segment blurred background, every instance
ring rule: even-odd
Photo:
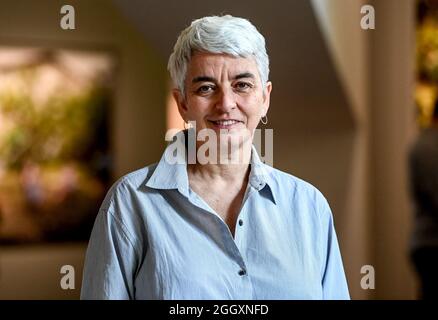
[[[67,2],[75,8],[75,30],[62,30],[60,9],[67,1],[47,0],[0,0],[0,299],[79,299],[84,257],[88,237],[100,202],[111,184],[126,173],[158,161],[165,146],[164,135],[168,127],[183,127],[170,96],[170,82],[166,68],[167,60],[180,31],[194,19],[210,14],[230,14],[250,19],[266,38],[271,64],[270,78],[273,83],[268,128],[274,128],[274,166],[309,181],[321,190],[331,205],[352,299],[417,299],[418,281],[409,258],[409,244],[412,225],[413,207],[409,191],[407,160],[409,149],[421,129],[429,126],[433,105],[438,93],[438,21],[435,1],[397,0],[365,0],[223,1],[77,0]],[[72,265],[75,269],[75,290],[62,290],[60,285],[62,265]],[[368,4],[375,8],[375,30],[361,30],[361,7]],[[363,289],[361,268],[371,264],[375,270],[375,289]]]

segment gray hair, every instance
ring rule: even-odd
[[[178,38],[168,62],[168,69],[174,83],[184,96],[185,95],[184,84],[187,71],[187,67],[193,53],[197,51],[202,52],[219,53],[228,54],[233,56],[246,58],[252,55],[256,62],[262,83],[263,85],[268,81],[269,71],[269,59],[266,50],[264,37],[260,34],[254,25],[246,19],[227,15],[223,16],[210,16],[201,18],[193,21],[189,27],[182,31]]]

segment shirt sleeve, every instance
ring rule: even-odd
[[[327,203],[324,210],[324,217],[325,223],[323,223],[324,229],[325,227],[324,238],[325,244],[323,245],[325,252],[325,263],[322,282],[323,294],[323,300],[349,300],[350,298],[347,282],[337,238],[334,226],[332,213]]]
[[[86,254],[83,275],[81,294],[81,299],[91,299],[95,300],[108,299],[118,299],[123,300],[135,298],[134,285],[134,280],[136,271],[136,267],[138,260],[133,243],[130,239],[127,229],[112,211],[112,207],[99,210],[91,235]]]

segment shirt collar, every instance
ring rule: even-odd
[[[187,171],[186,149],[185,140],[186,136],[183,131],[176,133],[176,140],[170,143],[166,148],[162,156],[153,173],[146,183],[146,186],[155,189],[178,189],[180,193],[188,197],[188,193],[189,187]],[[249,184],[255,189],[261,193],[266,192],[272,202],[276,203],[274,193],[272,188],[273,184],[272,178],[270,172],[273,168],[263,163],[260,158],[254,145],[252,145],[251,160],[250,159],[251,169],[249,179]],[[176,150],[183,150],[183,152],[176,152]],[[179,136],[181,134],[184,136]]]
[[[266,191],[267,194],[272,202],[276,205],[276,201],[274,193],[274,183],[271,173],[272,175],[273,168],[266,164],[262,162],[254,145],[252,145],[251,159],[250,161],[251,165],[251,169],[249,178],[249,182],[253,188],[257,190],[262,193]]]
[[[153,173],[150,177],[146,184],[147,187],[158,189],[178,189],[180,193],[188,197],[188,193],[189,185],[188,181],[187,168],[185,139],[184,132],[180,131],[175,136],[176,139],[167,146],[162,156]]]

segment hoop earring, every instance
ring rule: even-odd
[[[260,120],[262,124],[266,125],[268,123],[268,119],[267,115],[264,115]]]

